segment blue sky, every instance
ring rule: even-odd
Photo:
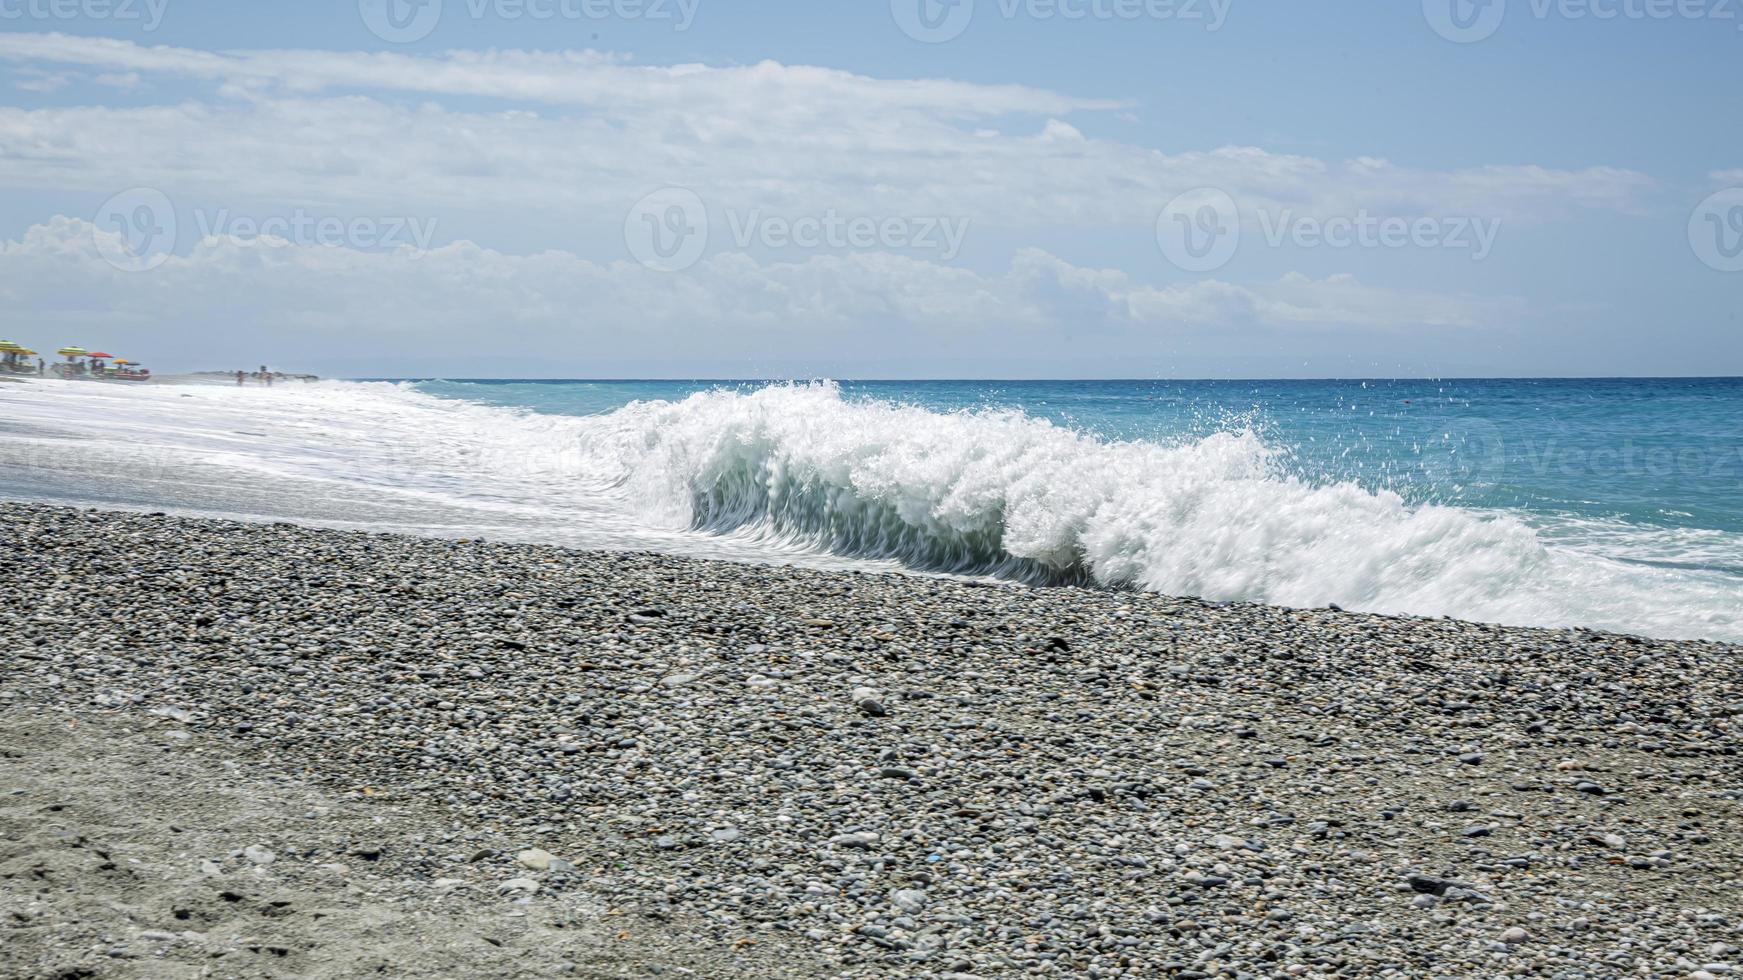
[[[1733,271],[1743,219],[1743,129],[1731,118],[1743,40],[1743,4],[1730,0],[1507,0],[1463,9],[1486,36],[1459,44],[1435,31],[1456,0],[1380,4],[999,0],[931,8],[955,36],[927,44],[903,33],[924,0],[831,4],[686,0],[447,0],[401,44],[372,32],[389,0],[301,6],[158,0],[0,0],[0,287],[22,343],[118,346],[172,369],[260,363],[338,374],[490,374],[556,376],[1392,376],[1743,374],[1743,271]],[[1201,261],[1178,250],[1188,233],[1231,246]],[[668,258],[648,251],[655,234],[691,247]]]

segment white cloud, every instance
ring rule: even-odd
[[[51,93],[67,87],[72,81],[72,74],[64,72],[51,72],[33,68],[22,68],[17,71],[17,77],[12,84],[18,90],[42,94]]]
[[[96,84],[126,91],[138,88],[142,80],[140,74],[136,72],[126,72],[122,73],[98,73],[92,77],[92,81]]]
[[[1291,209],[1299,214],[1470,215],[1526,224],[1584,209],[1635,210],[1654,182],[1640,173],[1606,166],[1571,170],[1508,164],[1437,172],[1372,158],[1332,161],[1236,146],[1169,153],[1086,135],[1081,125],[1062,119],[1120,105],[1027,87],[937,80],[885,80],[801,65],[639,67],[600,53],[454,52],[439,56],[311,51],[207,52],[53,34],[0,35],[0,59],[189,81],[210,91],[177,103],[125,108],[0,108],[0,182],[19,188],[110,192],[144,183],[185,202],[216,206],[244,199],[336,202],[379,209],[384,202],[418,215],[463,205],[609,224],[649,190],[668,185],[691,187],[715,208],[762,208],[791,215],[838,207],[858,214],[967,217],[983,227],[1133,226],[1150,223],[1167,200],[1188,189],[1212,185],[1230,191],[1245,211]],[[478,109],[478,98],[501,100],[501,108]],[[467,96],[465,109],[442,101]]]
[[[1265,330],[1326,328],[1477,327],[1520,313],[1519,302],[1373,288],[1344,275],[1317,280],[1297,275],[1257,285],[1207,281],[1163,287],[1133,283],[1124,272],[1077,267],[1041,250],[1024,250],[1003,273],[989,274],[880,252],[816,255],[798,262],[764,262],[743,253],[719,253],[681,274],[660,273],[629,262],[597,263],[562,251],[513,256],[463,242],[420,253],[410,248],[387,252],[214,238],[148,272],[124,272],[105,263],[96,245],[100,232],[81,219],[59,217],[0,245],[0,300],[30,321],[70,331],[97,324],[222,343],[221,325],[271,343],[371,345],[405,342],[440,350],[471,343],[488,326],[490,346],[517,350],[584,345],[618,354],[687,348],[731,353],[827,340],[856,342],[879,336],[958,337],[977,334],[1008,341],[1014,332],[1042,350],[1064,330],[1150,336],[1240,325]]]
[[[1349,274],[1336,274],[1318,280],[1293,272],[1275,281],[1240,285],[1217,280],[1201,280],[1161,287],[1132,283],[1122,271],[1081,269],[1037,249],[1020,253],[1013,265],[1014,277],[1029,284],[1028,292],[1058,289],[1083,301],[1078,310],[1097,309],[1113,319],[1133,324],[1212,326],[1246,322],[1270,328],[1326,327],[1395,329],[1405,327],[1481,328],[1515,319],[1527,310],[1518,299],[1391,289],[1364,284]]]
[[[221,53],[71,35],[25,33],[0,36],[0,59],[24,63],[49,63],[186,77],[230,85],[237,94],[288,91],[304,93],[364,89],[435,95],[485,96],[527,103],[612,109],[685,107],[697,117],[721,111],[815,116],[823,105],[840,104],[886,111],[922,110],[949,117],[976,118],[1012,113],[1057,114],[1082,109],[1114,109],[1126,105],[1123,101],[1075,98],[1022,85],[986,85],[939,79],[884,80],[821,67],[783,65],[768,60],[755,65],[718,68],[693,63],[662,67],[632,65],[621,56],[593,51],[452,51],[440,56],[307,50],[270,50]],[[793,104],[771,103],[769,96],[805,92],[808,98]]]

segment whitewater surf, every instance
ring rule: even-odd
[[[952,408],[852,395],[833,383],[724,387],[570,414],[433,395],[412,384],[331,382],[266,389],[164,384],[134,390],[48,381],[0,389],[1,496],[416,533],[551,543],[582,548],[653,550],[700,557],[997,577],[1042,585],[1073,584],[1295,606],[1335,605],[1380,613],[1451,616],[1517,625],[1585,626],[1667,637],[1743,639],[1743,579],[1708,562],[1630,561],[1629,551],[1663,551],[1650,528],[1611,527],[1605,535],[1571,535],[1515,510],[1412,501],[1395,489],[1308,472],[1282,447],[1251,426],[1163,439],[1115,438],[1001,405]]]

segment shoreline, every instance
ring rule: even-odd
[[[828,387],[692,395],[647,391],[639,409],[628,390],[486,397],[464,390],[415,391],[332,382],[288,387],[268,396],[220,384],[122,390],[63,384],[8,388],[0,441],[18,464],[0,475],[0,498],[458,537],[469,535],[600,550],[641,550],[832,568],[894,566],[1056,583],[1078,582],[1307,607],[1332,603],[1391,614],[1450,615],[1478,622],[1610,630],[1662,638],[1743,641],[1743,591],[1734,572],[1743,542],[1719,512],[1683,516],[1710,529],[1681,531],[1649,521],[1612,523],[1527,506],[1441,493],[1435,475],[1417,483],[1403,448],[1377,449],[1372,479],[1276,461],[1291,454],[1245,427],[1174,445],[1116,439],[1028,415],[963,415],[899,401],[861,400]],[[844,439],[813,441],[806,432],[822,416],[848,428]],[[1596,508],[1610,493],[1599,487],[1585,501]]]
[[[611,553],[0,503],[0,632],[18,665],[0,691],[10,709],[102,714],[179,729],[217,755],[308,774],[345,811],[381,795],[469,833],[499,833],[507,845],[480,872],[539,886],[533,894],[481,892],[478,910],[543,909],[581,891],[653,930],[652,946],[623,953],[623,965],[673,963],[681,950],[723,975],[809,974],[903,976],[1094,970],[1102,976],[1350,975],[1392,968],[1411,975],[1490,976],[1525,970],[1677,976],[1742,962],[1743,846],[1737,716],[1743,713],[1743,667],[1729,644],[1192,600],[1142,593],[992,585],[929,577],[739,564],[643,553]],[[25,939],[29,951],[60,967],[94,954]],[[453,876],[434,855],[406,869],[408,885]],[[284,962],[313,965],[333,950],[315,933]]]

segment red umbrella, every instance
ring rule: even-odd
[[[101,352],[97,352],[84,355],[91,358],[105,359],[109,359],[113,357],[113,355]]]

